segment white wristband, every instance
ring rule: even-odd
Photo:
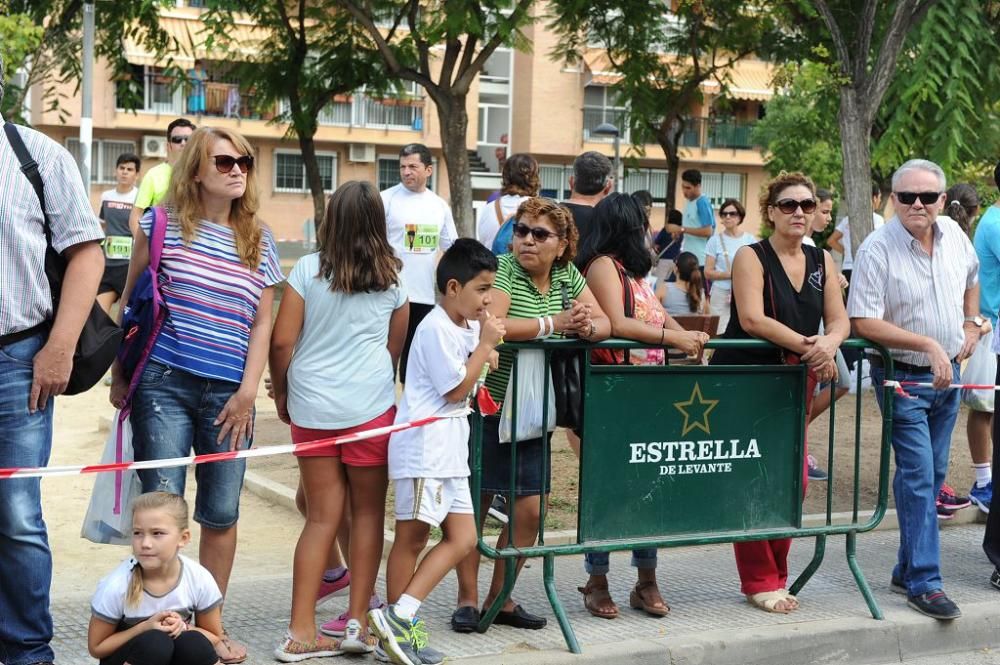
[[[552,336],[555,332],[554,322],[552,316],[547,316],[546,319],[548,326],[548,332],[546,335],[546,337]]]
[[[545,330],[545,321],[543,317],[538,317],[537,321],[539,326],[539,329],[535,339],[540,339],[546,337]]]

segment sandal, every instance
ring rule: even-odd
[[[215,651],[221,662],[226,665],[241,663],[247,659],[247,648],[242,644],[232,639],[224,632],[222,636],[215,646]]]
[[[596,617],[606,619],[613,619],[618,617],[619,609],[611,597],[607,584],[598,586],[589,581],[584,587],[578,587],[578,591],[584,595],[584,606],[590,614]]]
[[[773,613],[786,614],[790,613],[795,607],[787,607],[790,603],[789,596],[778,590],[745,595],[748,602],[753,606],[764,611]],[[778,607],[778,603],[785,603],[787,608],[783,609]]]
[[[637,582],[630,594],[629,604],[632,609],[639,609],[650,615],[660,617],[667,616],[670,611],[670,607],[661,596],[655,581],[647,581],[643,582]]]
[[[793,610],[799,608],[799,602],[796,596],[792,595],[787,589],[782,588],[777,591],[785,597],[785,600],[791,603]]]

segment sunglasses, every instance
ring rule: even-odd
[[[254,166],[254,157],[247,155],[237,158],[227,155],[216,155],[211,157],[214,161],[217,171],[224,174],[231,172],[234,166],[238,166],[241,173],[245,174]]]
[[[181,144],[185,143],[189,140],[190,136],[173,136],[168,140],[174,144]]]
[[[941,196],[941,192],[895,192],[895,196],[899,202],[905,205],[913,205],[918,198],[924,206],[932,205],[937,202]]]
[[[783,199],[773,204],[771,204],[785,214],[794,214],[797,208],[801,208],[803,213],[810,214],[816,210],[817,204],[815,200],[811,199],[807,199],[800,201],[793,199]]]
[[[721,217],[725,218],[726,217],[740,217],[740,214],[736,211],[723,211],[719,213]]]
[[[530,233],[536,242],[544,242],[551,237],[560,237],[558,233],[552,232],[540,227],[530,227],[523,223],[517,223],[513,229],[514,235],[519,238],[526,238]]]

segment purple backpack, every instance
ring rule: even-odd
[[[124,338],[119,348],[117,357],[124,375],[129,380],[129,388],[126,398],[126,405],[131,400],[167,315],[167,310],[160,291],[160,277],[159,268],[166,231],[167,217],[165,208],[154,206],[149,241],[149,264],[139,277],[130,295],[129,301],[123,311],[122,324]]]

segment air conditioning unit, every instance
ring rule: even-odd
[[[161,135],[144,135],[142,139],[142,157],[147,158],[165,158],[167,155],[167,138]]]
[[[359,162],[370,163],[375,161],[376,154],[374,144],[350,144],[349,149],[349,161],[354,162]]]

